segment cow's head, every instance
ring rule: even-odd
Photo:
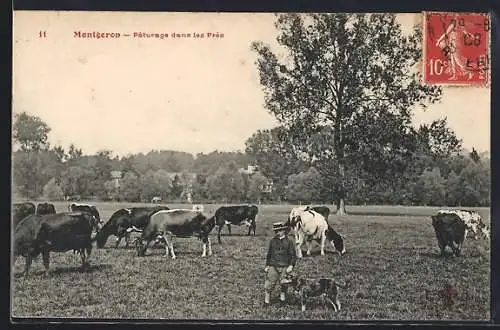
[[[345,242],[345,237],[344,237],[336,232],[334,230],[332,227],[328,226],[328,228],[326,232],[326,236],[327,238],[331,243],[334,248],[341,256],[345,254],[346,253]]]

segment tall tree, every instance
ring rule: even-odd
[[[13,136],[14,141],[18,143],[21,150],[26,152],[33,151],[39,151],[48,147],[48,135],[51,130],[47,124],[37,116],[32,116],[23,111],[22,113],[14,115]]]
[[[381,116],[395,116],[402,125],[410,126],[412,109],[416,104],[424,106],[440,99],[441,90],[437,87],[420,84],[418,71],[416,67],[421,58],[421,31],[416,26],[411,36],[404,36],[395,15],[391,14],[277,14],[276,27],[279,31],[278,43],[289,52],[283,61],[269,46],[256,41],[251,46],[258,54],[257,66],[260,73],[260,79],[265,95],[265,106],[295,137],[299,147],[311,158],[333,158],[340,177],[338,195],[334,197],[339,214],[345,214],[346,172],[347,158],[352,151],[359,149],[357,135],[361,133],[374,137],[378,136],[379,131],[363,124],[359,119],[367,114],[373,118]],[[310,152],[308,137],[321,130],[325,125],[331,130],[331,144],[322,146],[322,153]],[[390,141],[377,141],[382,145],[393,141],[391,137]],[[390,125],[387,130],[396,129],[396,125]]]

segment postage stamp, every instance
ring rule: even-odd
[[[490,80],[490,33],[491,23],[488,13],[466,13],[424,12],[424,57],[423,61],[424,71],[424,82],[430,84],[438,84],[472,86],[488,85]]]
[[[490,87],[464,88],[424,84],[420,79],[423,45],[423,13],[245,13],[13,11],[12,178],[11,314],[14,321],[74,319],[107,322],[138,320],[220,322],[275,321],[375,321],[463,320],[487,322],[491,317],[490,254]],[[488,83],[487,15],[445,15],[432,13],[427,18],[425,40],[428,83],[475,85]]]

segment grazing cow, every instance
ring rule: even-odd
[[[215,218],[216,224],[218,227],[218,242],[221,243],[220,235],[223,228],[226,224],[230,235],[231,235],[231,224],[240,226],[243,225],[248,225],[248,234],[249,236],[252,230],[255,236],[256,226],[256,219],[259,211],[257,206],[253,205],[239,205],[237,206],[224,206],[217,209],[214,216]]]
[[[474,235],[474,239],[478,240],[478,232],[479,230],[485,239],[490,237],[490,231],[487,225],[483,222],[481,217],[479,213],[475,211],[467,210],[440,210],[437,214],[455,214],[465,223],[466,227],[464,239],[466,238],[469,231],[472,231]]]
[[[143,231],[141,238],[137,240],[137,251],[139,256],[144,256],[148,246],[151,241],[161,239],[165,241],[166,245],[166,257],[170,249],[172,259],[176,258],[173,246],[173,237],[187,238],[188,237],[197,236],[203,243],[202,257],[207,256],[207,245],[208,247],[208,255],[212,254],[211,244],[208,235],[215,226],[215,218],[209,218],[202,213],[197,211],[181,209],[167,210],[157,212],[151,216],[149,223]]]
[[[14,257],[12,263],[20,255],[24,256],[26,260],[24,275],[27,275],[33,259],[41,253],[45,270],[45,274],[48,274],[49,268],[49,258],[50,252],[65,252],[71,250],[79,252],[82,263],[82,270],[86,267],[92,250],[91,237],[92,231],[97,225],[96,219],[86,212],[76,212],[72,213],[63,213],[39,215],[31,215],[21,221],[14,231]]]
[[[320,214],[327,220],[330,213],[330,209],[328,207],[324,206],[314,206],[316,207],[308,206],[299,206],[292,209],[290,213],[288,221],[286,223],[288,226],[286,233],[288,235],[291,229],[295,228],[296,220],[298,215],[304,211],[311,210],[312,210]]]
[[[37,215],[50,214],[55,214],[56,212],[55,206],[53,204],[49,203],[39,203],[36,208],[36,213]]]
[[[289,216],[290,221],[293,221],[293,218],[295,218],[297,214],[301,213],[302,211],[311,210],[312,210],[320,214],[327,220],[331,212],[329,208],[325,206],[313,206],[308,205],[304,206],[300,206],[293,208],[292,209]]]
[[[25,202],[23,203],[14,203],[13,206],[12,216],[13,218],[13,227],[11,228],[15,228],[19,223],[19,222],[25,218],[30,215],[35,214],[36,209],[35,204],[34,204],[30,202]]]
[[[86,204],[79,204],[73,203],[68,206],[69,211],[72,212],[87,212],[91,214],[91,215],[95,217],[99,225],[99,229],[103,224],[103,223],[100,217],[100,215],[96,207],[97,206]]]
[[[460,255],[463,242],[465,238],[466,229],[467,227],[464,221],[457,214],[453,213],[439,213],[439,212],[435,215],[431,216],[432,221],[432,225],[435,231],[438,242],[439,247],[441,251],[441,255],[444,255],[446,246],[449,246],[457,257]]]
[[[130,233],[127,229],[134,228],[141,230],[146,227],[150,219],[151,215],[161,210],[169,210],[169,208],[165,206],[156,206],[154,207],[137,207],[120,209],[113,213],[109,220],[104,224],[97,234],[95,238],[98,248],[103,248],[105,245],[109,236],[113,235],[119,238],[115,246],[116,248],[124,237],[128,248],[130,241]]]
[[[307,255],[310,255],[311,241],[315,240],[321,245],[321,255],[324,255],[324,249],[325,241],[329,241],[334,249],[342,255],[346,252],[343,238],[330,226],[322,215],[312,210],[297,211],[294,215],[293,221],[289,221],[289,225],[294,227],[297,250],[297,257],[302,259],[302,253],[301,246],[305,241],[307,245]]]

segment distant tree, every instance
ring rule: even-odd
[[[448,175],[446,179],[446,205],[451,206],[460,206],[462,199],[462,188],[459,176],[452,170]]]
[[[432,155],[434,159],[448,157],[455,154],[461,150],[462,141],[458,138],[452,129],[447,126],[447,118],[436,120],[429,125],[422,123],[416,133],[418,143],[420,150],[426,151],[430,155]]]
[[[445,179],[441,176],[439,168],[435,168],[431,170],[424,170],[419,179],[416,185],[417,190],[415,195],[419,198],[421,205],[440,206],[444,205],[445,201],[445,197],[446,192],[445,187]]]
[[[80,158],[83,154],[82,149],[78,148],[73,144],[71,144],[68,151],[68,157],[67,155],[68,160],[74,160]]]
[[[321,189],[321,180],[319,172],[315,168],[311,167],[308,171],[290,175],[288,178],[287,193],[287,199],[292,202],[304,204],[309,204],[313,203],[319,199],[319,192]]]
[[[119,198],[119,189],[116,185],[115,181],[113,180],[107,180],[109,181],[105,181],[104,184],[103,184],[106,195],[106,199],[108,199],[115,200]]]
[[[113,169],[111,156],[112,152],[108,150],[101,150],[96,153],[96,155],[91,156],[89,160],[89,169],[92,173],[92,177],[88,183],[88,194],[93,196],[97,196],[102,199],[107,198],[107,194],[104,185],[105,181],[111,180],[111,172]]]
[[[217,150],[207,154],[200,153],[196,155],[193,166],[193,172],[206,175],[213,174],[217,171],[222,164],[226,164],[233,163],[237,167],[246,167],[250,162],[250,157],[242,152],[221,152]]]
[[[150,201],[153,197],[157,196],[163,199],[168,199],[171,193],[171,182],[170,178],[168,174],[169,173],[161,169],[156,171],[150,170],[144,175],[141,178],[140,183],[141,191],[140,195],[142,200]]]
[[[121,194],[124,199],[129,202],[136,202],[140,200],[141,192],[140,180],[136,174],[132,172],[126,172],[123,177],[121,181],[121,189],[120,187]]]
[[[470,161],[469,163],[459,174],[461,190],[461,205],[466,206],[488,206],[490,203],[491,179],[489,167],[489,164],[477,163]]]
[[[472,160],[475,163],[479,163],[481,159],[479,155],[475,149],[476,148],[472,148],[472,150],[469,155],[469,156]]]
[[[259,172],[257,172],[249,178],[248,184],[248,188],[246,196],[251,202],[257,202],[257,203],[261,201],[265,193],[264,192],[264,188],[267,183],[268,179],[262,174]]]
[[[14,114],[13,135],[14,141],[18,143],[21,150],[26,152],[33,151],[39,151],[48,147],[48,135],[51,130],[49,126],[37,116],[32,116],[24,112],[18,114]]]
[[[53,149],[52,149],[57,158],[57,160],[61,163],[62,163],[66,160],[67,156],[65,151],[63,147],[61,146],[54,146]]]
[[[88,187],[89,183],[93,178],[93,172],[89,169],[82,166],[75,165],[68,168],[64,171],[61,177],[61,185],[63,192],[65,196],[74,196],[76,195],[89,196],[89,192]]]
[[[57,183],[55,178],[53,178],[49,180],[49,181],[43,188],[43,195],[45,199],[53,201],[59,201],[64,199],[64,194],[62,189],[60,185]]]
[[[266,177],[271,179],[279,185],[281,183],[286,185],[287,177],[291,174],[307,170],[308,166],[305,162],[300,159],[299,151],[295,149],[293,140],[286,128],[279,126],[269,130],[259,130],[246,140],[245,144],[247,153],[258,166],[261,173]]]
[[[208,187],[206,186],[207,176],[203,174],[197,174],[195,179],[192,185],[192,197],[194,201],[200,201],[204,200],[208,198]]]
[[[52,178],[59,177],[61,168],[59,166],[58,160],[53,152],[44,150],[45,151],[29,151],[31,152],[18,151],[13,154],[13,183],[24,197],[31,198],[36,198],[42,195],[44,185]]]
[[[400,141],[400,125],[409,129],[414,105],[424,105],[439,100],[442,91],[437,87],[421,84],[416,67],[421,59],[422,30],[416,26],[409,37],[404,36],[394,14],[288,14],[277,14],[278,43],[289,51],[281,61],[268,45],[258,42],[251,44],[258,55],[257,63],[261,82],[265,95],[265,106],[294,137],[294,146],[300,149],[309,160],[320,159],[335,160],[339,179],[336,196],[331,196],[337,205],[339,214],[345,214],[346,183],[349,178],[346,169],[351,155],[358,156],[366,150],[360,136],[375,140],[381,154],[387,146],[388,153],[399,153],[397,148],[391,148],[391,144]],[[331,142],[318,148],[311,148],[311,136],[325,130]],[[385,122],[376,118],[391,119],[381,133],[379,124]],[[372,120],[361,120],[368,115]]]
[[[171,194],[174,199],[179,198],[184,190],[184,184],[182,181],[182,180],[179,175],[176,174],[173,179],[172,182],[172,189]]]
[[[238,171],[235,163],[231,162],[229,164],[220,166],[218,170],[213,174],[208,176],[204,186],[209,198],[212,200],[221,200],[224,202],[235,202],[243,200],[245,197],[245,190],[246,192],[245,182],[242,176]]]

